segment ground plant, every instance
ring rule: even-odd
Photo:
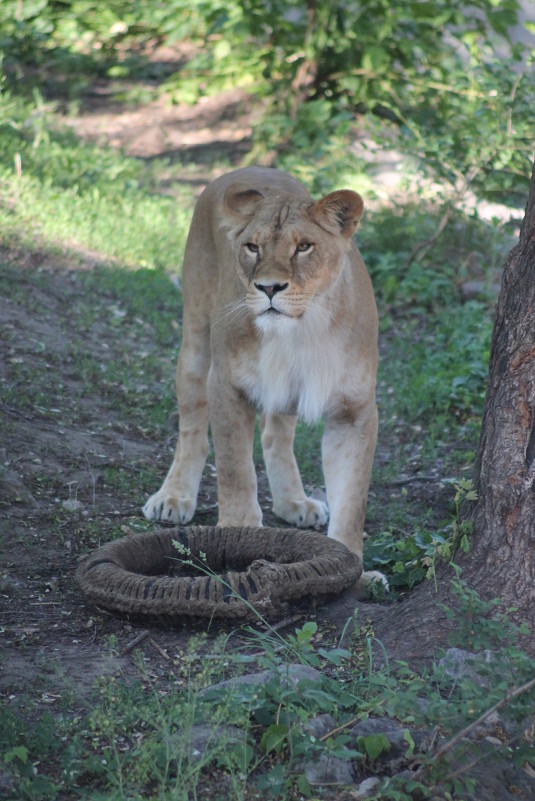
[[[513,610],[501,613],[464,582],[455,558],[471,548],[472,474],[484,396],[496,289],[504,256],[517,235],[519,198],[526,189],[530,58],[512,43],[512,71],[492,57],[493,33],[501,36],[515,20],[516,4],[481,1],[461,10],[456,3],[303,3],[171,3],[9,0],[0,8],[0,574],[0,797],[13,801],[251,799],[350,799],[366,779],[376,779],[368,797],[396,801],[427,798],[508,800],[510,786],[527,795],[533,786],[533,668],[523,646],[528,632]],[[381,646],[370,623],[345,607],[293,607],[283,621],[256,619],[249,626],[174,626],[117,617],[86,605],[72,581],[78,559],[104,542],[151,528],[139,508],[162,478],[176,439],[174,372],[181,333],[180,264],[195,198],[210,177],[256,159],[291,170],[316,193],[351,184],[367,198],[368,210],[357,235],[377,296],[381,323],[379,388],[380,434],[368,507],[365,567],[387,573],[391,593],[374,601],[392,607],[422,582],[452,582],[454,606],[443,611],[455,623],[450,651],[423,665],[399,661]],[[391,197],[370,178],[368,161],[346,158],[361,138],[406,149],[419,184],[409,196]],[[295,451],[309,491],[320,483],[320,427],[298,426]],[[132,140],[132,113],[141,107],[145,125],[166,126],[171,113],[180,145]],[[217,521],[215,467],[210,453],[195,523]],[[468,195],[508,201],[513,218],[488,220],[464,202]],[[260,448],[256,448],[260,500],[267,525],[281,525],[271,512]],[[340,770],[338,785],[317,780],[317,764]],[[211,128],[215,134],[202,149],[187,135]],[[238,90],[242,99],[232,112],[216,100]],[[430,198],[422,175],[437,179],[444,191]],[[236,144],[231,132],[243,125],[244,101],[249,132]],[[461,50],[442,35],[444,28],[460,32]],[[494,765],[504,766],[491,788],[484,784]],[[104,113],[99,130],[89,125]]]

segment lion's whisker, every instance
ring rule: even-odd
[[[240,317],[246,316],[249,311],[247,303],[245,299],[241,299],[236,302],[232,302],[223,307],[220,311],[222,313],[212,322],[212,327],[215,327],[228,320],[237,319]]]
[[[314,319],[321,323],[326,322],[330,322],[336,318],[332,310],[319,303],[315,298],[311,297],[310,299],[306,299],[303,305],[306,312]]]

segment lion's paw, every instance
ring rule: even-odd
[[[294,502],[288,501],[278,506],[273,506],[273,512],[287,522],[297,527],[301,527],[305,528],[323,525],[328,522],[329,513],[327,504],[323,501],[312,498],[306,498],[302,501]]]
[[[192,518],[194,514],[196,506],[195,502],[189,497],[178,497],[171,494],[166,490],[161,490],[151,496],[142,509],[144,515],[148,520],[176,523],[183,525],[187,524]]]
[[[380,571],[367,571],[362,573],[356,584],[350,588],[350,592],[356,600],[382,600],[389,591],[389,585],[385,576]]]
[[[381,592],[388,593],[390,588],[386,576],[379,571],[373,570],[364,572],[361,575],[360,582],[367,590],[369,594],[373,593],[373,584]]]

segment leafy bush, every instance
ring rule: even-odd
[[[388,574],[389,585],[394,592],[399,589],[411,589],[425,579],[437,581],[435,571],[437,563],[444,562],[454,564],[456,552],[459,548],[466,553],[470,550],[470,536],[472,532],[472,524],[465,514],[466,506],[477,499],[471,479],[462,478],[452,483],[454,488],[451,519],[439,527],[431,529],[419,521],[415,523],[410,532],[398,532],[394,527],[376,534],[367,542],[364,555],[365,570],[378,569]]]
[[[508,28],[516,22],[517,0],[508,0],[498,6],[491,0],[475,0],[464,7],[452,1],[438,5],[421,2],[408,3],[377,0],[314,3],[296,0],[290,3],[245,0],[235,4],[202,1],[195,4],[176,2],[169,20],[176,19],[180,36],[203,33],[203,51],[177,78],[178,97],[185,78],[213,91],[222,88],[221,81],[239,83],[246,75],[258,93],[270,99],[268,112],[256,131],[256,143],[265,149],[276,148],[284,165],[293,149],[309,150],[312,163],[336,139],[340,145],[355,114],[370,113],[392,122],[401,133],[400,146],[420,160],[423,170],[432,170],[459,193],[471,187],[488,192],[508,192],[526,189],[531,160],[530,108],[533,104],[532,63],[519,44],[510,49],[515,68],[500,63],[493,53],[499,38],[506,39]],[[189,15],[189,29],[184,26],[184,7]],[[480,140],[485,130],[485,146]]]
[[[474,0],[464,6],[450,0],[440,4],[383,0],[318,0],[266,1],[176,0],[163,4],[117,0],[103,6],[93,0],[36,0],[22,3],[7,0],[0,11],[0,48],[10,80],[23,88],[29,78],[23,64],[47,67],[47,84],[53,72],[66,91],[86,74],[105,73],[119,79],[136,73],[143,61],[142,50],[148,40],[169,43],[189,40],[196,46],[187,64],[165,82],[163,88],[181,102],[241,85],[262,98],[267,110],[256,128],[252,160],[276,150],[281,167],[296,168],[295,151],[307,152],[309,164],[330,172],[333,146],[345,151],[341,170],[353,162],[348,134],[355,117],[365,114],[380,121],[372,136],[391,145],[394,130],[400,149],[415,156],[423,171],[434,173],[460,198],[470,189],[501,197],[526,193],[531,161],[531,111],[534,102],[533,57],[518,44],[507,44],[508,29],[517,21],[518,0]],[[504,62],[495,55],[497,47],[505,43],[511,54]],[[59,74],[68,70],[69,81]],[[153,67],[143,64],[148,74]]]

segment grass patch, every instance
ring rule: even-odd
[[[67,130],[59,127],[50,107],[41,101],[34,105],[5,94],[0,96],[0,221],[4,240],[14,239],[29,244],[34,236],[45,246],[89,250],[102,260],[113,259],[126,266],[179,271],[193,204],[191,192],[188,187],[175,187],[175,198],[166,197],[155,192],[154,164],[147,170],[142,161],[124,156],[118,152],[82,142]]]

